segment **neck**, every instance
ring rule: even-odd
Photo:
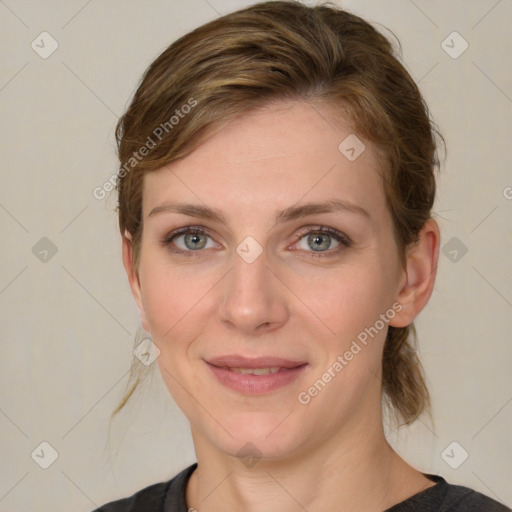
[[[191,477],[187,489],[187,505],[199,512],[242,510],[249,512],[264,510],[279,510],[283,512],[339,510],[346,512],[365,510],[370,511],[381,511],[432,485],[430,481],[403,461],[392,449],[385,438],[381,422],[373,428],[340,430],[332,438],[318,446],[311,446],[304,450],[296,450],[292,456],[276,460],[261,458],[253,464],[244,465],[244,461],[219,451],[194,431],[193,434],[198,463],[198,467]]]

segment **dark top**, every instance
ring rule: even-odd
[[[510,512],[510,509],[487,496],[466,487],[447,483],[443,477],[437,475],[425,474],[425,476],[437,484],[420,492],[383,512]],[[186,486],[189,478],[197,466],[197,462],[184,470],[169,481],[154,484],[141,490],[129,497],[108,503],[92,512],[188,512],[186,501]]]

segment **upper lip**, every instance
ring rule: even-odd
[[[226,355],[224,356],[216,357],[206,360],[206,362],[217,367],[240,368],[254,369],[259,368],[277,367],[284,368],[293,368],[305,365],[307,361],[293,360],[278,357],[266,356],[251,358],[249,358],[237,355]]]

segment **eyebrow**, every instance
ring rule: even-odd
[[[319,203],[308,202],[298,206],[292,206],[280,211],[275,212],[274,220],[276,224],[282,222],[288,222],[300,218],[316,214],[331,213],[341,211],[360,215],[371,221],[371,217],[367,210],[358,205],[350,202],[337,199],[334,199]],[[209,219],[224,224],[228,224],[227,219],[223,213],[219,210],[211,208],[205,205],[190,204],[186,203],[173,202],[157,206],[152,209],[148,215],[150,217],[162,213],[177,213],[199,218]]]

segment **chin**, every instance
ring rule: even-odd
[[[228,422],[227,418],[223,423],[224,428],[230,433],[228,434],[222,429],[216,429],[215,439],[210,438],[210,442],[214,444],[222,451],[232,456],[243,458],[247,457],[257,459],[262,457],[270,459],[283,459],[288,457],[300,447],[306,439],[300,440],[301,433],[288,419],[283,422],[287,414],[279,415],[275,413],[255,412],[248,412],[233,415]]]

